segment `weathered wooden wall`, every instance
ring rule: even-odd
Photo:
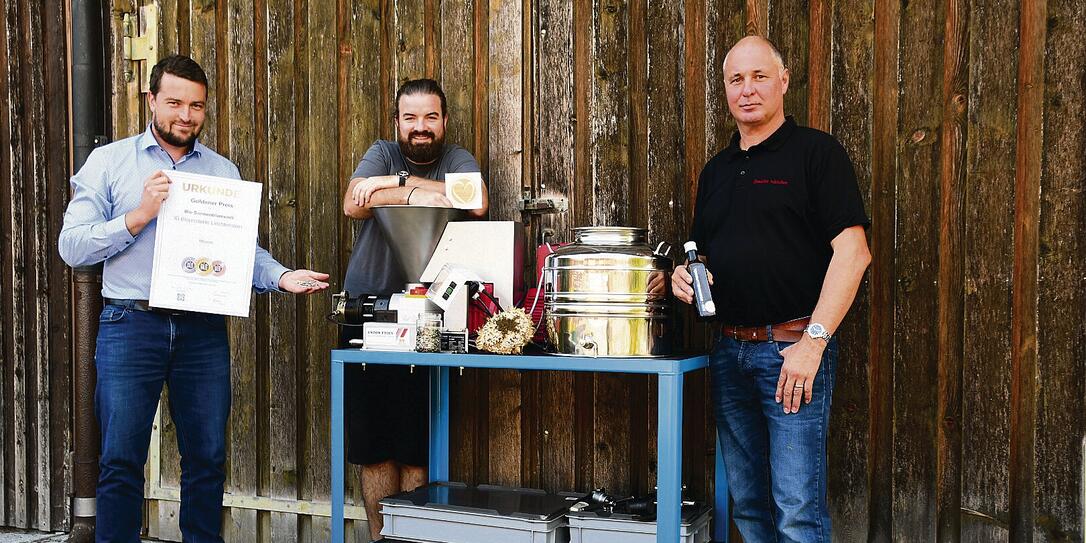
[[[0,108],[0,302],[3,325],[0,334],[0,357],[2,364],[0,451],[0,525],[37,528],[44,530],[61,529],[68,525],[70,487],[71,413],[69,284],[71,275],[54,248],[67,198],[66,180],[69,169],[69,146],[66,49],[66,16],[63,3],[28,0],[7,0],[0,3],[0,97],[7,107]]]
[[[312,267],[342,278],[354,227],[340,215],[338,202],[350,171],[373,139],[393,134],[389,115],[393,90],[405,78],[427,75],[442,81],[450,101],[449,139],[475,151],[491,187],[493,219],[517,219],[523,193],[569,197],[570,210],[533,226],[563,239],[569,226],[599,224],[645,225],[654,239],[680,241],[686,231],[698,170],[733,131],[724,100],[720,66],[728,46],[746,33],[766,34],[781,46],[793,75],[785,106],[800,122],[832,131],[851,152],[871,217],[872,268],[845,326],[830,444],[830,496],[838,541],[1073,541],[1083,539],[1083,455],[1086,336],[1086,125],[1086,5],[1077,0],[745,0],[684,2],[653,0],[336,0],[162,0],[161,51],[189,53],[204,65],[212,80],[210,117],[203,140],[238,163],[244,176],[266,184],[261,241],[287,265]],[[67,519],[69,417],[67,272],[53,250],[65,199],[68,156],[62,11],[50,2],[5,0],[0,29],[0,90],[9,107],[0,110],[3,352],[2,524],[60,528]],[[328,356],[335,330],[325,324],[326,298],[257,297],[251,319],[232,321],[234,398],[227,504],[228,540],[324,541],[328,536]],[[654,484],[654,382],[643,378],[562,373],[467,372],[454,378],[453,477],[464,480],[565,489],[605,486],[618,491],[644,491]],[[178,463],[172,424],[164,414],[150,474],[149,533],[176,539]],[[695,493],[709,493],[712,448],[704,376],[687,380],[685,473]],[[147,118],[135,82],[125,81],[119,51],[121,14],[150,0],[112,0],[113,138],[141,131]],[[351,536],[361,541],[365,523],[356,522]],[[359,500],[356,470],[348,494]]]

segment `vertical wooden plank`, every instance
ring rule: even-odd
[[[489,20],[487,89],[489,109],[489,134],[488,139],[490,216],[492,220],[520,220],[519,203],[521,196],[523,165],[521,158],[523,151],[523,62],[522,53],[523,31],[523,6],[520,2],[507,0],[489,0]],[[490,440],[490,480],[501,484],[519,484],[522,470],[521,373],[511,370],[489,371],[490,403],[489,418]]]
[[[396,61],[395,84],[397,88],[403,83],[408,80],[426,77],[426,47],[425,0],[392,0],[395,5],[395,40]],[[396,88],[392,88],[392,94],[394,98]]]
[[[342,277],[337,251],[327,249],[335,246],[341,210],[338,197],[328,197],[339,192],[338,166],[337,133],[326,128],[337,124],[337,5],[333,2],[303,1],[305,15],[300,25],[303,36],[298,45],[303,47],[296,69],[306,80],[297,103],[301,129],[299,150],[305,154],[297,157],[300,208],[308,211],[299,225],[306,243],[298,266],[329,273],[333,277]],[[301,302],[304,336],[302,343],[305,354],[305,401],[306,418],[303,422],[305,437],[301,497],[314,500],[327,500],[330,491],[328,398],[329,378],[327,359],[329,346],[336,342],[335,329],[325,324],[323,318],[327,311],[325,301],[318,298],[304,298]],[[329,518],[311,517],[305,528],[315,541],[324,541],[330,537]]]
[[[70,327],[68,286],[70,279],[70,270],[50,247],[59,234],[67,202],[69,165],[68,102],[60,99],[45,101],[45,119],[43,124],[46,139],[45,182],[48,230],[45,237],[46,245],[42,250],[47,259],[48,279],[48,310],[50,325],[47,332],[49,344],[49,427],[51,448],[46,449],[50,455],[50,530],[70,530],[71,463],[68,452],[72,450],[72,426],[71,422]],[[42,7],[43,49],[44,67],[44,96],[66,96],[68,91],[67,66],[67,15],[60,4],[47,4]]]
[[[597,31],[594,44],[591,126],[592,188],[592,225],[628,225],[629,212],[626,205],[618,205],[630,191],[629,160],[630,131],[628,65],[628,17],[627,2],[620,0],[600,0],[594,7],[594,21]]]
[[[179,6],[179,0],[158,0],[159,12],[158,30],[159,34],[159,57],[171,54],[185,54],[181,48],[181,36],[189,31],[187,26],[181,23],[187,23],[187,12],[184,22],[179,12],[180,8],[187,11],[187,6]]]
[[[446,141],[460,145],[470,150],[477,156],[477,152],[473,150],[475,138],[475,128],[473,124],[473,99],[475,95],[475,84],[474,23],[473,18],[474,0],[467,0],[460,2],[440,2],[441,37],[442,41],[439,51],[439,61],[440,69],[438,79],[446,95],[448,110],[448,123],[446,129]]]
[[[687,235],[686,226],[691,207],[686,186],[687,175],[683,149],[687,133],[683,124],[687,106],[684,100],[675,98],[685,96],[684,82],[684,45],[681,31],[684,26],[684,9],[662,0],[648,0],[646,34],[632,36],[630,42],[643,40],[647,41],[647,86],[644,140],[639,141],[637,147],[644,150],[647,157],[647,177],[638,181],[645,184],[646,189],[642,189],[646,201],[631,204],[645,206],[646,223],[651,243],[668,242],[673,246],[672,255],[678,254]],[[698,108],[697,102],[689,107]]]
[[[808,125],[807,104],[809,59],[808,50],[810,43],[810,22],[809,17],[811,10],[808,0],[773,2],[768,18],[769,28],[768,38],[773,41],[781,52],[790,74],[789,88],[784,97],[784,106],[786,114],[794,116],[799,125]]]
[[[629,175],[630,129],[628,43],[629,12],[627,2],[616,0],[601,0],[593,5],[592,19],[596,30],[593,43],[590,140],[591,164],[590,168],[591,225],[627,225],[630,217],[626,196],[631,190]],[[629,410],[623,406],[629,405],[629,380],[622,375],[600,374],[595,377],[593,418],[594,438],[593,480],[595,484],[623,494],[630,488],[629,441],[623,438],[630,432]]]
[[[834,33],[833,17],[834,3],[828,0],[809,0],[809,26],[807,91],[807,125],[828,132],[830,128],[831,102],[832,52]]]
[[[1011,290],[1013,315],[1011,332],[1012,372],[1011,400],[1010,483],[1010,541],[1033,541],[1033,533],[1037,519],[1035,505],[1037,420],[1038,416],[1039,320],[1038,310],[1040,247],[1040,198],[1044,141],[1045,56],[1047,5],[1040,1],[1022,2],[1019,23],[1018,76],[1014,240],[1014,264]]]
[[[562,0],[543,0],[536,3],[536,57],[535,102],[537,106],[535,146],[538,157],[535,194],[543,198],[572,198],[575,156],[569,151],[574,147],[574,127],[576,123],[574,99],[573,3]],[[575,444],[576,418],[574,412],[579,407],[575,402],[574,390],[575,374],[568,372],[546,372],[540,375],[540,400],[542,441],[540,455],[540,467],[543,488],[550,490],[574,490],[577,486]],[[568,213],[543,215],[538,221],[539,235],[532,242],[565,240],[570,223]],[[536,303],[544,304],[541,297]]]
[[[474,88],[479,89],[488,88],[490,75],[489,62],[490,25],[489,20],[489,3],[482,0],[473,0],[473,22],[474,78]],[[472,149],[475,157],[480,165],[484,179],[490,179],[489,129],[489,93],[480,91],[475,94],[473,102],[473,120],[475,141]],[[493,201],[490,202],[491,217],[493,217]]]
[[[257,178],[255,158],[255,98],[263,90],[254,88],[254,7],[252,2],[232,2],[227,4],[225,26],[218,27],[218,43],[225,39],[227,46],[223,51],[226,81],[224,101],[219,110],[219,127],[225,127],[220,142],[220,152],[238,166],[242,179],[253,180]],[[226,492],[244,496],[256,496],[258,488],[258,444],[261,440],[257,430],[257,318],[230,318],[228,322],[231,362],[232,404],[228,426],[228,440]],[[227,526],[239,536],[256,533],[256,510],[233,508],[227,511]],[[250,315],[254,315],[255,296],[251,302]]]
[[[872,218],[871,238],[872,262],[869,342],[870,346],[870,437],[872,446],[869,452],[868,486],[871,490],[868,540],[883,542],[892,540],[893,513],[894,423],[894,330],[896,326],[896,294],[897,266],[895,260],[895,196],[898,190],[897,167],[897,125],[900,112],[898,81],[900,67],[899,52],[901,45],[901,6],[895,2],[874,2],[874,11],[873,86],[871,184],[870,206]]]
[[[389,114],[381,109],[381,94],[387,94],[379,78],[373,77],[373,70],[381,65],[380,50],[372,46],[381,41],[380,0],[370,0],[365,2],[340,2],[340,42],[341,60],[339,105],[341,118],[339,138],[340,156],[338,177],[340,184],[339,194],[343,194],[356,165],[373,142],[381,136],[381,128],[391,124]],[[340,214],[341,232],[341,269],[346,270],[358,223]],[[350,503],[362,505],[361,467],[346,463],[346,494]],[[368,532],[367,524],[359,521],[356,526]]]
[[[750,35],[769,36],[769,22],[770,0],[745,0],[746,6],[745,34]],[[776,3],[773,8],[777,8]]]
[[[200,136],[200,142],[212,149],[219,149],[219,126],[220,116],[218,111],[222,104],[218,103],[227,97],[219,95],[219,76],[217,34],[217,14],[218,0],[189,0],[190,56],[201,65],[207,76],[209,83],[205,125]]]
[[[630,0],[627,4],[627,74],[629,133],[627,184],[629,190],[622,205],[628,211],[624,225],[643,227],[650,227],[650,208],[656,207],[649,201],[651,161],[649,139],[650,125],[649,67],[656,73],[656,63],[668,63],[667,51],[650,51],[648,27],[664,35],[660,41],[666,42],[671,30],[662,24],[670,14],[664,12],[659,18],[649,21],[650,14],[655,15],[647,0]],[[624,380],[631,407],[626,415],[628,420],[625,438],[629,471],[626,483],[630,493],[641,493],[648,485],[649,471],[646,447],[649,423],[652,419],[645,408],[647,403],[636,401],[648,397],[647,375],[626,375]],[[673,105],[682,91],[679,87],[679,94],[670,94]],[[657,53],[657,57],[650,58],[650,53]],[[668,164],[673,168],[680,164]]]
[[[27,172],[24,150],[27,136],[25,132],[25,111],[21,77],[25,69],[20,46],[22,35],[22,17],[19,2],[8,2],[5,11],[6,38],[3,45],[8,60],[6,103],[17,106],[9,109],[7,126],[8,140],[7,152],[9,161],[5,169],[9,172],[9,191],[5,194],[7,218],[4,225],[4,239],[9,241],[4,266],[5,285],[4,300],[7,309],[4,313],[10,320],[9,352],[5,353],[6,365],[10,364],[10,393],[6,396],[11,400],[9,429],[11,433],[9,449],[12,459],[10,466],[8,523],[13,526],[26,528],[31,520],[28,499],[29,485],[28,476],[30,467],[27,456],[29,423],[27,419],[26,403],[28,398],[27,354],[26,305],[24,296],[27,286],[25,232],[25,200]]]
[[[1068,407],[1082,404],[1086,375],[1086,330],[1083,317],[1086,310],[1086,207],[1083,194],[1086,189],[1086,149],[1084,101],[1086,97],[1086,38],[1081,29],[1081,21],[1086,20],[1086,5],[1079,1],[1048,1],[1044,21],[1046,27],[1043,98],[1044,113],[1043,163],[1040,172],[1038,290],[1038,331],[1037,437],[1033,449],[1035,468],[1033,487],[1035,514],[1033,537],[1036,541],[1082,540],[1086,531],[1083,521],[1082,483],[1083,463],[1081,444],[1085,423],[1083,410]],[[1021,82],[1041,83],[1028,78]],[[1022,31],[1023,41],[1031,35]],[[1023,9],[1031,9],[1027,1]]]
[[[943,8],[939,1],[912,1],[903,8],[901,35],[901,114],[898,122],[897,259],[897,294],[893,391],[894,395],[893,530],[895,539],[915,538],[935,540],[935,467],[937,459],[935,453],[938,377],[936,361],[937,303],[931,292],[937,287],[939,202],[938,166],[941,113],[942,40],[945,34],[940,24]]]
[[[829,480],[829,505],[835,533],[843,541],[864,541],[868,539],[869,501],[874,490],[868,486],[872,436],[869,418],[875,416],[869,402],[869,371],[873,372],[874,357],[869,359],[869,327],[876,311],[889,311],[873,307],[876,271],[872,270],[864,281],[846,318],[835,333],[839,342],[839,358],[828,442]],[[893,232],[886,222],[892,220],[892,215],[877,215],[875,190],[882,181],[892,190],[893,180],[874,180],[873,134],[872,107],[877,89],[873,83],[875,38],[874,1],[834,3],[831,13],[834,41],[828,65],[832,74],[829,113],[816,113],[814,64],[816,60],[813,44],[811,56],[812,68],[810,97],[812,124],[827,123],[821,127],[830,130],[846,149],[852,161],[860,190],[873,225],[869,233],[874,243],[877,232]],[[812,14],[812,44],[817,40]],[[892,198],[879,200],[892,205]],[[815,116],[824,119],[816,123]],[[812,11],[818,2],[812,2]]]
[[[476,35],[484,30],[476,28],[476,0],[466,0],[462,2],[441,2],[442,43],[440,49],[440,82],[446,95],[448,111],[448,123],[446,127],[446,141],[460,145],[471,151],[480,163],[484,162],[476,143],[479,130],[476,124],[476,70],[477,62]],[[486,482],[485,470],[488,460],[486,431],[487,421],[486,371],[469,369],[451,373],[450,419],[452,426],[450,436],[450,479],[471,484]]]
[[[639,132],[635,148],[643,149],[646,157],[646,177],[640,180],[645,220],[651,245],[667,241],[672,247],[671,256],[677,256],[688,235],[689,218],[692,212],[687,182],[693,175],[689,170],[701,170],[701,164],[690,164],[691,153],[704,155],[704,149],[684,150],[688,133],[701,133],[704,129],[703,105],[700,99],[704,92],[704,67],[694,68],[685,55],[692,41],[704,48],[703,21],[688,19],[689,9],[671,2],[647,0],[644,27],[634,33],[632,11],[630,49],[634,50],[634,43],[643,41],[646,55],[644,139]],[[699,373],[684,377],[683,474],[692,496],[704,491],[706,478],[705,447],[706,440],[705,381]],[[631,453],[635,458],[633,466],[648,476],[635,475],[635,492],[651,491],[655,485],[657,422],[654,408],[657,385],[656,378],[633,379],[631,396],[654,398],[641,404],[646,408],[636,410],[638,417],[632,421]],[[695,82],[695,93],[687,92],[686,82]],[[635,149],[631,155],[633,161],[643,154]],[[695,120],[693,128],[684,124],[692,116]],[[703,145],[700,138],[691,138],[698,142],[694,147]],[[699,10],[694,10],[694,17],[703,17]],[[694,58],[705,58],[700,50]]]
[[[135,13],[136,0],[110,0],[109,38],[108,42],[110,49],[107,55],[112,65],[111,97],[112,135],[114,141],[139,133],[143,130],[141,111],[143,97],[139,91],[140,83],[135,75],[129,78],[125,78],[125,69],[131,65],[122,58],[122,44],[124,33],[122,22],[124,13]]]
[[[628,380],[624,375],[602,374],[596,375],[594,391],[595,406],[593,410],[595,434],[591,441],[594,452],[592,482],[593,487],[604,487],[610,493],[616,495],[625,495],[631,490],[630,444],[626,438],[630,431],[630,410],[631,400]]]
[[[425,0],[424,11],[425,57],[425,76],[432,79],[439,79],[441,72],[441,56],[443,27],[441,23],[441,0]]]
[[[940,185],[937,305],[936,356],[938,386],[936,428],[936,471],[935,494],[936,536],[939,541],[958,541],[961,529],[960,515],[962,466],[961,435],[964,308],[962,293],[964,284],[963,221],[966,121],[968,74],[968,6],[960,0],[947,0],[945,6],[945,33],[943,37],[942,110],[939,169]]]
[[[13,342],[12,326],[4,326],[0,331],[0,356],[4,360],[0,366],[0,440],[0,521],[7,525],[11,520],[10,509],[12,498],[14,459],[13,435],[10,429],[13,424],[12,400],[14,376],[14,366],[10,352]],[[0,239],[4,240],[0,247],[0,294],[0,317],[7,321],[11,316],[10,295],[10,244],[6,241],[11,238],[10,225],[10,205],[12,181],[12,143],[10,129],[11,108],[0,108]],[[0,64],[5,70],[5,76],[0,78],[0,96],[6,100],[9,95],[9,77],[12,67],[7,51],[9,29],[7,9],[4,9],[0,25]]]
[[[489,68],[488,72],[489,136],[488,146],[489,168],[490,216],[492,220],[520,220],[519,204],[523,179],[523,166],[520,155],[525,151],[521,129],[524,119],[521,103],[523,99],[522,12],[523,7],[520,2],[509,0],[490,0],[489,25]]]
[[[24,73],[25,119],[24,133],[28,136],[23,150],[29,176],[24,212],[28,218],[25,235],[28,268],[25,300],[27,312],[24,317],[28,326],[28,345],[26,362],[28,390],[27,416],[29,423],[28,464],[31,468],[29,525],[40,530],[49,530],[51,523],[51,495],[50,491],[51,459],[50,367],[49,258],[53,241],[49,237],[46,167],[46,125],[45,104],[44,73],[42,5],[27,1],[21,8],[24,19],[23,54],[27,68]]]
[[[705,148],[701,156],[692,156],[693,164],[698,164],[688,172],[689,201],[694,202],[697,188],[697,177],[706,161],[729,144],[731,135],[735,129],[735,123],[728,109],[724,86],[723,65],[727,52],[745,33],[746,14],[743,0],[734,0],[724,3],[706,0],[704,30],[704,93],[697,103],[704,103],[704,122]],[[688,56],[696,66],[702,56]],[[693,114],[693,108],[687,108],[688,116]],[[688,17],[689,24],[697,24]],[[688,83],[687,89],[695,89]]]
[[[1012,318],[1009,291],[1012,276],[1013,226],[1007,219],[1014,216],[1014,193],[1006,188],[1014,186],[1017,64],[1014,60],[1017,46],[1018,1],[975,1],[969,17],[969,83],[965,199],[965,243],[964,318],[964,352],[962,376],[961,449],[961,541],[983,542],[1007,539],[1009,447],[1008,405],[1010,401],[1011,361],[1010,327]]]

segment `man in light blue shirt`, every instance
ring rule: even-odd
[[[189,57],[174,55],[162,59],[152,70],[148,102],[153,120],[145,132],[95,150],[71,181],[72,194],[58,243],[61,257],[72,267],[103,263],[103,307],[96,350],[96,413],[101,433],[100,477],[98,481],[96,539],[100,542],[139,542],[144,476],[152,422],[164,382],[169,387],[171,414],[176,425],[181,462],[181,494],[180,527],[185,542],[221,542],[221,511],[225,471],[225,433],[230,407],[230,361],[224,316],[153,308],[148,306],[157,214],[169,191],[170,180],[164,172],[173,170],[239,179],[235,164],[196,141],[204,122],[208,81],[202,68]],[[257,246],[252,287],[258,292],[279,291],[306,294],[326,289],[328,274],[285,268],[263,249]]]

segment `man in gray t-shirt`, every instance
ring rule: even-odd
[[[446,99],[439,85],[429,78],[405,82],[397,92],[395,119],[397,142],[378,140],[367,151],[355,171],[343,199],[344,214],[361,221],[344,281],[344,289],[353,296],[361,294],[388,295],[402,290],[406,282],[383,235],[372,216],[371,206],[398,204],[451,207],[445,195],[444,178],[447,173],[479,172],[480,168],[473,156],[463,147],[444,143],[446,117]],[[348,461],[362,465],[363,496],[372,539],[379,539],[382,521],[378,508],[379,500],[389,495],[425,484],[428,447],[428,371],[411,372],[407,367],[372,365],[365,370],[349,364],[346,373]],[[484,183],[482,208],[468,212],[474,218],[485,218],[488,207],[487,191]],[[341,333],[341,344],[361,334],[357,328],[344,328]]]

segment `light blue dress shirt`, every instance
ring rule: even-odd
[[[139,206],[145,180],[158,170],[174,170],[236,179],[240,179],[239,170],[233,163],[197,141],[190,152],[175,163],[172,158],[158,143],[149,126],[143,133],[95,149],[80,170],[71,178],[72,198],[67,207],[58,243],[60,256],[69,266],[76,267],[92,265],[104,261],[102,296],[109,298],[147,300],[149,296],[157,219],[153,220],[134,237],[128,232],[123,215]],[[254,264],[253,287],[258,292],[277,290],[281,275],[290,270],[276,261],[267,251],[257,245]]]

